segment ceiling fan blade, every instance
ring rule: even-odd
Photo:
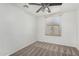
[[[63,4],[61,3],[50,3],[49,7],[50,6],[59,6]]]
[[[42,5],[39,3],[29,3],[29,5]]]
[[[36,12],[37,13],[44,7],[40,7]]]
[[[48,9],[49,14],[51,11],[49,8],[50,7],[47,7]]]

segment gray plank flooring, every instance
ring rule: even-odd
[[[24,48],[10,55],[11,56],[79,56],[79,52],[76,48],[62,45],[54,44],[44,42],[40,42],[38,41],[32,44],[27,47]]]

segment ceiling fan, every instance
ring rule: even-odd
[[[61,6],[63,4],[61,3],[28,3],[29,5],[33,5],[42,6],[35,12],[38,13],[39,11],[43,11],[44,12],[47,8],[49,14],[51,11],[49,7],[52,6]],[[23,6],[28,8],[28,6],[26,5]]]

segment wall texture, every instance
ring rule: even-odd
[[[35,30],[36,32],[35,27],[36,24],[35,23],[35,18],[32,16],[26,13],[20,9],[16,7],[9,4],[0,4],[0,55],[11,55],[9,54],[13,53],[18,50],[34,42],[35,40],[36,42],[35,37],[36,39],[35,34]]]

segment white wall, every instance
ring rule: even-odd
[[[76,46],[79,50],[79,8],[77,11],[77,20],[76,25],[77,23],[76,27],[77,25],[77,44],[76,42],[77,45]]]
[[[76,31],[75,33],[76,29],[75,21],[76,23],[75,19],[76,21],[76,15],[77,17],[75,9],[74,11],[66,12],[63,14],[62,14],[61,18],[62,32],[62,36],[61,37],[53,36],[46,36],[45,33],[46,19],[47,18],[43,17],[38,18],[38,40],[41,41],[52,43],[60,44],[63,45],[72,46],[76,46],[76,40],[77,42],[76,36]],[[50,16],[53,17],[53,16],[54,15]]]
[[[35,28],[35,24],[36,26],[35,21],[36,21],[34,17],[26,13],[20,9],[16,7],[9,4],[0,4],[0,55],[9,55],[22,48],[36,41],[35,38],[36,40],[35,33],[36,35],[35,30],[36,32]]]

